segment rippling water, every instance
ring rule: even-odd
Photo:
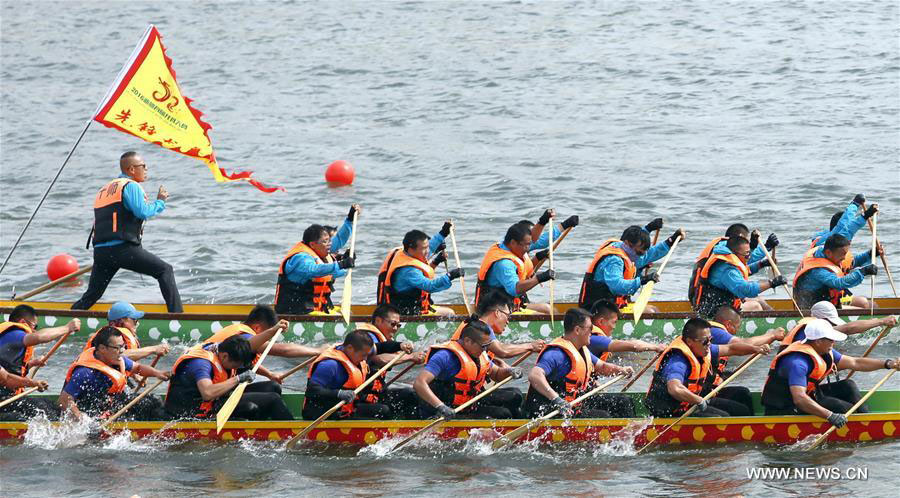
[[[463,266],[473,274],[487,246],[502,237],[508,224],[554,206],[561,215],[580,214],[582,223],[559,250],[557,299],[574,299],[585,268],[600,241],[658,216],[689,231],[656,290],[658,298],[684,299],[690,262],[705,242],[736,220],[779,235],[781,267],[792,274],[811,236],[859,191],[883,208],[877,229],[896,268],[898,185],[898,74],[900,70],[896,1],[821,2],[398,2],[280,3],[246,2],[6,2],[0,8],[0,253],[4,256],[82,127],[149,22],[160,29],[184,91],[213,125],[212,139],[223,168],[255,170],[259,179],[287,187],[287,194],[263,195],[244,185],[214,185],[203,165],[97,125],[92,126],[0,280],[2,291],[31,289],[44,282],[44,265],[51,254],[65,251],[90,264],[82,245],[91,226],[91,200],[96,188],[117,174],[117,158],[124,150],[137,149],[150,165],[149,193],[163,182],[172,194],[166,212],[146,225],[145,246],[173,264],[185,302],[271,302],[278,261],[311,222],[338,224],[352,201],[362,203],[354,297],[359,302],[374,301],[375,273],[385,252],[414,227],[436,232],[444,218],[455,218]],[[84,447],[52,451],[26,446],[2,448],[2,467],[18,469],[15,484],[0,483],[2,495],[230,493],[446,494],[452,492],[655,494],[813,493],[844,494],[860,489],[852,483],[748,482],[742,468],[776,461],[790,466],[869,465],[868,495],[889,495],[897,486],[896,443],[854,446],[808,454],[781,449],[729,448],[657,452],[637,459],[591,448],[543,449],[492,456],[470,448],[436,448],[396,460],[340,449],[285,455],[264,446],[219,447],[207,445]],[[103,299],[161,302],[155,282],[123,271]],[[322,181],[324,166],[336,159],[350,160],[358,170],[354,187],[329,190]],[[45,297],[73,302],[85,288],[57,288]],[[890,293],[883,275],[878,275],[878,295]],[[854,246],[858,252],[868,245],[865,229]],[[459,301],[457,287],[437,300]],[[547,299],[545,288],[532,298]]]

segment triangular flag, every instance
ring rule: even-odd
[[[192,100],[184,96],[177,82],[171,59],[167,56],[158,30],[151,24],[95,113],[93,119],[107,126],[132,135],[178,153],[193,157],[206,163],[217,182],[241,180],[247,181],[258,189],[268,193],[284,189],[280,187],[267,187],[251,178],[252,171],[228,173],[218,166],[208,133],[212,126],[200,119],[203,114],[191,105]]]

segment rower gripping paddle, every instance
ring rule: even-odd
[[[220,433],[225,424],[228,420],[239,402],[249,382],[241,382],[232,392],[230,396],[219,410],[216,415],[217,434]],[[269,353],[273,345],[280,339],[283,328],[279,328],[267,345],[265,349],[253,367],[251,372],[255,374]]]
[[[655,282],[651,280],[645,284],[633,306],[633,315],[634,323],[637,324],[648,303],[654,287]],[[678,244],[684,237],[679,236],[671,246],[656,275],[661,275],[669,260],[676,248]]]
[[[863,397],[844,414],[848,417],[854,413],[898,370],[892,368],[878,383],[869,390],[867,394]],[[815,441],[809,449],[810,450],[814,449],[818,446],[833,432],[838,428],[833,425]]]
[[[342,293],[341,308],[341,314],[346,324],[350,325],[352,292],[352,284],[351,280],[353,268],[349,268],[345,277]],[[357,231],[358,210],[354,210],[353,216],[350,249],[350,257],[355,257],[355,243]]]

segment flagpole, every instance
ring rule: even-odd
[[[31,223],[56,182],[82,139],[85,135],[92,121],[92,118],[87,120],[84,128],[51,182],[44,193],[39,202],[23,228],[16,241],[13,245],[0,268],[0,274],[7,264],[15,250],[21,241],[27,229]]]

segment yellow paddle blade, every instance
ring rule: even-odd
[[[504,435],[503,437],[496,440],[492,443],[492,449],[497,450],[505,447],[513,443],[520,437],[528,432],[528,431],[537,426],[545,420],[539,419],[525,424]]]
[[[220,433],[225,424],[229,419],[240,399],[248,383],[246,382],[241,382],[232,392],[227,400],[217,413],[216,418],[217,430],[217,434]]]
[[[635,324],[637,324],[647,305],[651,296],[655,282],[651,280],[646,284],[643,287],[638,297],[633,306],[633,315]]]
[[[341,314],[346,324],[350,325],[351,303],[351,297],[352,293],[351,289],[352,283],[351,281],[352,269],[349,269],[344,281],[344,285],[342,293],[341,310]]]

